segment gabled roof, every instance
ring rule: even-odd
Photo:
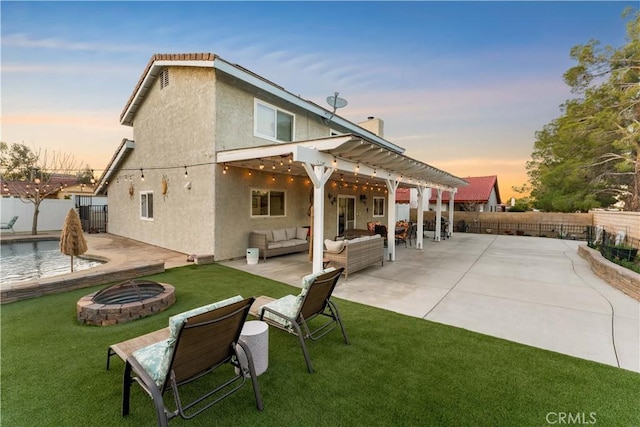
[[[405,150],[368,130],[288,91],[283,88],[236,64],[232,64],[211,53],[193,53],[191,54],[157,54],[152,56],[122,112],[120,118],[122,124],[132,126],[138,109],[143,103],[149,91],[164,68],[172,66],[212,68],[220,72],[225,73],[254,87],[316,115],[348,130],[348,134],[337,136],[289,143],[223,151],[216,153],[216,163],[228,163],[232,165],[250,168],[259,168],[260,163],[272,156],[274,162],[282,157],[291,154],[298,162],[308,162],[311,157],[314,165],[322,164],[331,165],[345,175],[354,175],[353,181],[357,182],[354,171],[362,167],[362,173],[368,172],[371,178],[381,182],[390,179],[402,181],[398,186],[427,186],[435,188],[451,189],[468,185],[464,180],[420,161],[408,157],[403,154]],[[133,147],[133,141],[128,141],[125,147],[124,142],[118,150],[99,182],[96,194],[101,192],[112,174],[117,170],[121,162]],[[307,174],[303,166],[294,166],[292,173]],[[318,155],[310,154],[309,149]]]
[[[304,99],[286,90],[280,86],[239,65],[227,61],[212,53],[184,53],[182,54],[156,54],[152,56],[121,113],[120,120],[123,125],[133,126],[133,120],[138,109],[144,101],[147,93],[164,68],[171,66],[191,67],[212,68],[230,75],[253,86],[321,117],[346,128],[349,132],[361,135],[377,143],[394,152],[403,153],[405,149],[388,141],[372,132],[353,123],[310,101]]]
[[[459,187],[454,197],[454,202],[467,203],[488,203],[491,193],[491,191],[495,189],[497,201],[499,205],[501,202],[496,174],[491,176],[473,177],[467,177],[463,179],[470,185],[463,187]],[[444,192],[442,196],[443,202],[451,200],[449,192]],[[433,192],[430,202],[435,202],[437,197]]]

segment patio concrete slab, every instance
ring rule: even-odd
[[[369,305],[565,354],[640,372],[640,304],[593,274],[588,263],[577,254],[577,247],[585,242],[535,237],[486,235],[460,233],[438,243],[426,238],[422,251],[412,247],[397,246],[395,262],[386,261],[383,267],[374,266],[341,278],[335,293],[336,297]],[[247,265],[245,259],[222,263],[299,287],[301,277],[312,270],[305,253],[268,259],[256,265]],[[285,259],[299,261],[299,274],[288,275],[291,281],[284,280],[272,265],[282,263]]]

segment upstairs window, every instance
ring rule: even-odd
[[[385,198],[383,197],[374,197],[373,200],[373,216],[376,217],[381,217],[385,215]]]
[[[254,135],[258,137],[281,142],[292,142],[294,133],[294,115],[284,110],[282,110],[261,101],[255,100],[254,105]]]
[[[285,216],[285,191],[267,190],[252,190],[251,195],[251,217],[266,217]]]
[[[150,191],[146,192],[140,192],[140,214],[142,219],[153,220],[153,192]]]

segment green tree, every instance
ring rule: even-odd
[[[640,211],[640,13],[627,9],[622,17],[632,17],[627,23],[627,44],[617,50],[609,46],[601,47],[598,41],[593,40],[586,44],[575,46],[569,54],[578,63],[564,74],[564,80],[578,97],[567,101],[561,106],[562,115],[537,132],[531,161],[526,164],[536,207],[549,211],[586,211],[595,207],[609,206],[620,201],[625,210]]]
[[[59,191],[61,187],[58,178],[62,173],[67,175],[78,170],[76,161],[71,154],[58,153],[40,149],[33,150],[24,144],[9,144],[0,141],[0,177],[3,185],[10,194],[19,198],[26,203],[31,203],[35,206],[32,221],[32,235],[37,235],[38,216],[40,212],[39,208],[43,200]]]

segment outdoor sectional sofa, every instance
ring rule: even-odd
[[[327,249],[324,252],[324,259],[330,262],[330,266],[338,268],[344,267],[345,279],[350,273],[358,271],[371,265],[379,263],[383,266],[384,260],[384,240],[379,234],[371,236],[364,236],[348,240],[337,241],[325,240],[325,245]]]
[[[307,238],[308,228],[300,227],[294,227],[290,228],[269,230],[255,230],[249,233],[249,248],[258,248],[261,256],[265,261],[267,257],[300,252],[309,251],[309,244]]]

